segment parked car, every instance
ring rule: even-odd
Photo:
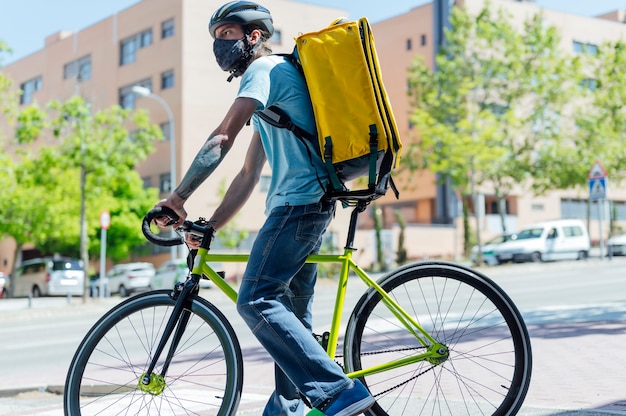
[[[99,273],[89,276],[89,284],[88,288],[90,297],[94,297],[96,298],[100,296],[100,288],[101,290],[100,282]],[[105,278],[104,282],[105,286],[103,286],[105,296],[110,296],[110,292],[106,286],[107,282]]]
[[[587,259],[590,248],[590,239],[586,228],[581,220],[554,220],[535,224],[525,227],[517,234],[517,238],[498,245],[495,250],[496,259],[500,262],[548,261],[573,259]]]
[[[114,294],[119,293],[123,298],[135,292],[143,291],[152,289],[152,281],[155,275],[155,269],[152,263],[146,262],[137,262],[133,263],[121,264],[116,265],[106,273],[104,283],[109,293]],[[93,283],[94,286],[99,286],[99,280],[95,280]]]
[[[493,238],[486,243],[482,245],[481,249],[482,253],[482,262],[487,265],[491,266],[500,264],[498,260],[495,255],[495,251],[496,247],[503,243],[507,241],[516,239],[516,234],[512,233],[504,233]],[[476,246],[472,247],[471,252],[470,259],[473,265],[479,266],[478,254],[479,252],[479,248],[476,244]]]
[[[626,233],[622,234],[613,236],[608,239],[608,249],[610,254],[616,256],[626,255]]]
[[[184,282],[188,276],[189,272],[186,259],[180,259],[168,261],[159,267],[156,271],[153,281],[152,289],[172,289],[176,282]],[[209,288],[212,286],[212,282],[207,279],[202,279],[199,283],[201,288]],[[215,270],[219,270],[219,267]]]
[[[9,282],[9,290],[12,297],[23,297],[30,296],[34,297],[47,296],[58,296],[73,295],[82,296],[84,292],[84,280],[85,276],[84,271],[83,262],[78,259],[57,257],[59,258],[46,257],[24,261],[21,265],[17,267],[14,274]]]

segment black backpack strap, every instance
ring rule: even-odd
[[[378,132],[376,127],[376,123],[369,126],[369,144],[370,148],[369,167],[368,183],[368,187],[374,186],[376,182],[376,172],[378,153]]]
[[[391,149],[387,149],[384,156],[378,172],[378,180],[375,187],[377,194],[386,194],[387,189],[391,188],[396,198],[399,199],[399,192],[392,178],[391,173],[392,168],[394,161],[394,157]]]
[[[290,118],[283,110],[276,106],[272,105],[264,109],[255,112],[262,120],[275,127],[284,128],[290,131],[304,144],[312,166],[314,167],[313,158],[310,147],[312,145],[317,149],[317,137],[307,131],[302,129],[293,123]],[[315,169],[318,182],[321,188],[326,191],[321,179]]]
[[[280,108],[272,105],[262,110],[256,111],[256,113],[262,120],[275,127],[284,128],[290,131],[300,139],[305,139],[314,144],[316,137],[305,130],[302,129],[293,123],[288,115]]]
[[[331,186],[333,191],[344,191],[347,189],[343,183],[339,178],[333,164],[332,155],[332,140],[330,136],[324,138],[323,157],[327,172],[328,172]]]

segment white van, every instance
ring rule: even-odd
[[[83,264],[82,260],[67,258],[40,258],[23,262],[16,270],[14,275],[10,280],[10,295],[13,297],[24,297],[30,296],[34,297],[45,296],[56,296],[73,295],[82,296],[84,292],[84,275]]]
[[[516,239],[502,243],[495,249],[495,255],[499,262],[547,261],[562,260],[580,260],[588,257],[590,248],[590,240],[588,232],[583,222],[579,220],[555,220],[535,224],[524,227],[517,235]]]

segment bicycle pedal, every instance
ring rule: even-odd
[[[216,274],[220,276],[223,279],[225,279],[226,275],[225,276],[225,271],[217,271]]]

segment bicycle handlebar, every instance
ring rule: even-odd
[[[183,237],[162,237],[152,232],[150,225],[155,218],[162,217],[169,217],[168,226],[174,223],[180,218],[174,211],[167,207],[163,206],[161,207],[156,207],[149,211],[144,218],[142,224],[142,231],[147,240],[156,245],[163,246],[173,246],[183,244],[185,241]],[[211,240],[215,231],[213,227],[213,222],[206,221],[204,218],[200,218],[195,222],[185,220],[180,228],[185,232],[190,233],[192,238],[202,241],[208,236],[206,246],[207,250]]]
[[[167,224],[171,224],[177,221],[179,217],[174,211],[167,207],[155,207],[147,213],[142,222],[142,231],[147,240],[156,245],[169,247],[170,246],[180,245],[184,243],[184,239],[181,237],[162,237],[152,232],[150,225],[155,218],[162,217],[167,217],[171,220]]]

